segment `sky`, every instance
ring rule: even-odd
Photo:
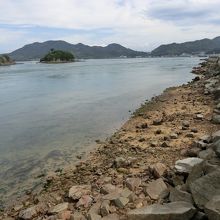
[[[195,40],[205,38],[212,38],[220,36],[220,0],[0,0],[0,53],[5,53],[10,52],[27,44],[35,42],[41,42],[49,40],[64,40],[71,43],[83,43],[89,45],[96,45],[105,46],[111,43],[118,43],[130,48],[143,51],[149,51],[162,44]]]

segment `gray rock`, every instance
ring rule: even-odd
[[[33,206],[24,210],[20,211],[19,216],[20,219],[26,220],[30,220],[37,216],[38,212],[38,208],[37,206]]]
[[[170,191],[169,199],[171,202],[175,202],[180,201],[187,202],[193,204],[193,200],[191,194],[187,192],[180,190],[176,188],[171,188]]]
[[[126,158],[121,157],[117,157],[114,162],[115,167],[118,168],[122,167],[126,167],[130,164],[128,164],[128,160],[124,159]]]
[[[93,213],[89,213],[88,216],[88,220],[100,220],[103,218],[101,216]]]
[[[208,218],[206,214],[204,213],[199,211],[200,212],[197,212],[195,216],[194,215],[192,220],[208,220]]]
[[[155,204],[145,207],[129,211],[128,214],[128,220],[188,220],[192,219],[192,218],[196,212],[196,210],[192,205],[192,204],[184,202],[172,202],[174,203],[163,204],[165,205]]]
[[[219,158],[220,156],[220,140],[216,142],[212,145],[214,151]]]
[[[185,120],[185,121],[182,122],[182,126],[187,127],[191,126],[190,125],[190,122]]]
[[[220,220],[220,193],[218,196],[214,196],[205,206],[205,213],[207,214],[208,218],[208,219],[213,220],[211,219],[216,220]]]
[[[102,216],[107,216],[109,213],[109,207],[110,201],[108,200],[104,200],[101,205],[100,210],[100,212]]]
[[[139,187],[141,183],[141,179],[139,178],[127,178],[125,182],[127,187],[132,191],[135,191]]]
[[[195,157],[190,157],[192,158],[188,158],[181,160],[176,161],[175,166],[176,171],[180,173],[190,173],[191,171],[194,166],[199,164],[203,162],[203,159]]]
[[[199,208],[203,209],[206,204],[216,195],[219,193],[220,195],[220,170],[217,170],[199,178],[189,184],[190,190],[191,192],[195,203]]]
[[[153,175],[155,178],[159,178],[163,176],[167,172],[167,168],[164,164],[159,162],[160,163],[156,163],[154,164],[149,166],[149,170]]]
[[[116,186],[113,185],[109,183],[104,185],[103,185],[100,191],[101,193],[106,195],[107,194],[114,192],[116,190]]]
[[[162,179],[163,178],[158,178],[160,179],[155,180],[148,184],[147,189],[146,187],[146,192],[150,197],[152,199],[156,200],[162,197],[160,196],[163,195],[164,195],[165,197],[166,191],[168,195],[168,189],[166,185]]]
[[[213,123],[218,124],[220,124],[220,115],[213,115],[212,119]]]
[[[219,140],[220,140],[220,130],[217,131],[212,134],[212,141],[215,142]]]
[[[129,202],[129,199],[124,197],[118,197],[118,198],[114,200],[115,205],[120,208],[124,208]]]
[[[119,220],[119,216],[118,215],[114,213],[115,214],[111,214],[102,218],[102,220]]]
[[[212,149],[208,148],[209,149],[201,151],[198,153],[198,157],[205,160],[211,159],[215,154],[215,153]]]

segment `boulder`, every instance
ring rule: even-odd
[[[220,195],[220,170],[216,170],[216,171],[210,173],[197,179],[189,184],[190,190],[192,194],[195,203],[199,208],[203,209],[206,204],[216,195],[219,193]]]
[[[128,188],[129,189],[132,191],[135,191],[139,187],[141,183],[141,179],[139,178],[127,178],[125,184],[126,182],[126,185]]]
[[[128,212],[128,220],[190,220],[195,215],[196,211],[196,210],[192,205],[192,204],[184,202],[172,202],[174,203],[163,204],[165,205],[155,204],[141,208],[132,210]]]
[[[168,193],[168,189],[166,185],[162,179],[163,178],[159,178],[159,179],[153,181],[149,183],[146,189],[146,193],[150,196],[151,199],[158,200],[162,196],[166,197],[166,196]]]
[[[213,220],[211,219],[216,220],[220,220],[220,193],[218,196],[214,196],[205,206],[205,213],[207,214],[208,218],[208,219]]]
[[[213,123],[218,124],[220,124],[220,115],[216,115],[218,114],[214,115],[213,115],[212,119]]]
[[[180,173],[190,173],[191,171],[194,166],[199,164],[203,162],[203,159],[195,157],[190,157],[192,158],[188,158],[181,160],[176,161],[175,166],[176,171]]]
[[[216,142],[212,145],[214,151],[219,158],[220,156],[220,140]]]
[[[220,130],[219,130],[215,132],[214,132],[211,137],[212,137],[212,141],[215,142],[219,140],[220,140]]]
[[[30,220],[37,216],[38,212],[38,206],[33,206],[24,210],[20,211],[19,216],[20,219],[26,220]]]
[[[180,201],[187,202],[193,204],[193,200],[191,194],[185,191],[180,190],[176,188],[171,188],[170,191],[169,199],[171,202],[175,202]]]
[[[206,150],[200,151],[198,155],[199,158],[206,160],[211,159],[215,154],[215,152],[210,148],[209,148]]]
[[[91,193],[91,186],[89,185],[75,185],[77,186],[72,186],[69,191],[69,198],[73,199],[74,200],[78,200],[84,195],[90,195]]]
[[[61,203],[49,209],[48,213],[51,214],[57,214],[63,211],[66,211],[68,209],[69,205],[69,203],[65,202],[63,203]]]
[[[159,178],[163,176],[167,171],[167,167],[162,163],[158,163],[154,164],[150,166],[149,167],[150,172],[152,173],[155,178]]]

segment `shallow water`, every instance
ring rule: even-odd
[[[109,135],[123,123],[130,115],[129,110],[134,111],[142,102],[163,91],[166,87],[178,85],[190,81],[193,76],[189,71],[199,62],[199,58],[145,58],[140,59],[87,60],[82,62],[55,65],[32,62],[25,62],[24,64],[5,67],[0,67],[0,167],[0,193],[14,193],[13,187],[24,184],[27,178],[34,177],[37,172],[45,172],[52,167],[55,169],[74,162],[77,154],[89,148],[96,139],[102,139]]]

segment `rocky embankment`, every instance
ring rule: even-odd
[[[11,60],[9,56],[5,55],[0,55],[0,66],[6,66],[15,64],[16,63],[12,60]]]
[[[210,58],[192,71],[199,75],[191,82],[186,85],[168,89],[161,95],[144,104],[135,112],[133,117],[118,131],[110,138],[103,143],[99,141],[97,149],[85,161],[81,161],[71,169],[49,174],[44,181],[43,187],[35,189],[19,199],[12,202],[2,213],[1,218],[5,220],[17,219],[26,220],[30,219],[39,220],[127,220],[185,220],[220,220],[220,108],[219,100],[220,96],[220,58]]]

